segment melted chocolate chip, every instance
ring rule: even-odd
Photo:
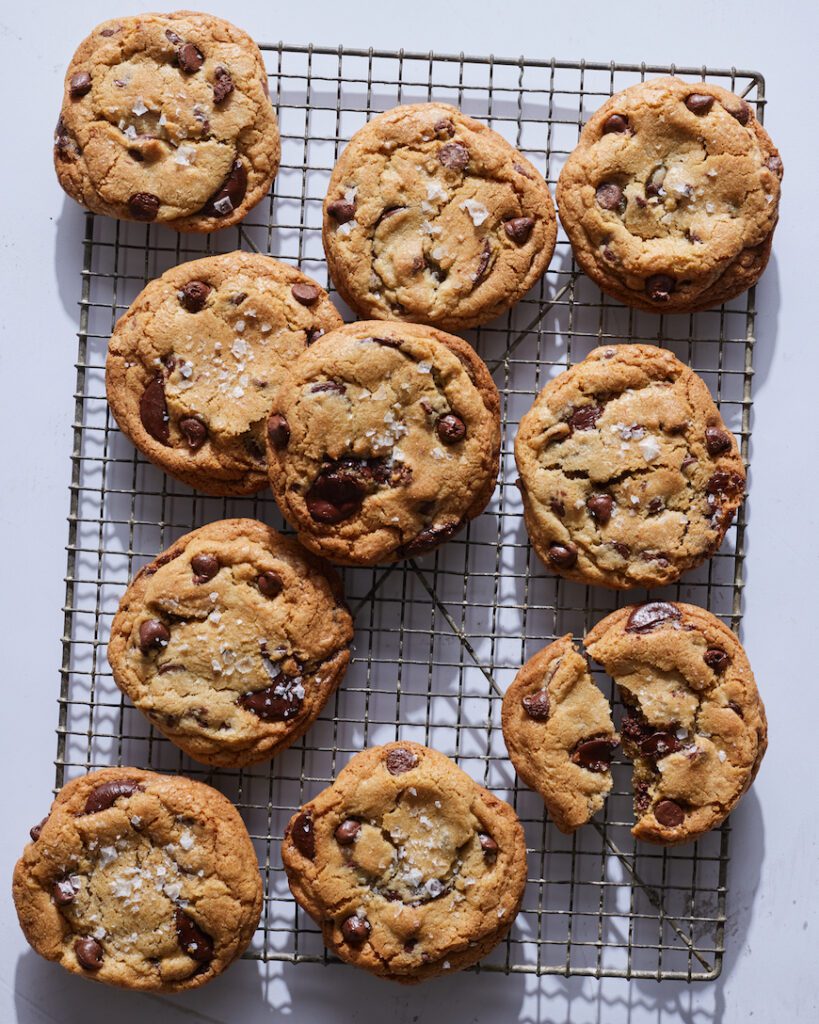
[[[158,196],[145,192],[139,192],[132,195],[128,201],[128,206],[131,216],[136,220],[149,222],[155,220],[158,213],[161,201]]]
[[[99,942],[90,936],[76,939],[74,946],[74,951],[78,962],[85,970],[94,971],[100,970],[103,963],[103,948]]]
[[[28,831],[32,841],[36,842],[39,838],[43,827],[48,819],[48,815]]]
[[[311,860],[315,857],[316,847],[312,813],[308,811],[303,811],[294,820],[290,833],[290,837],[294,845],[301,854]]]
[[[663,799],[658,803],[654,809],[654,814],[658,822],[663,826],[673,828],[679,826],[684,820],[684,812],[681,806],[673,800],[669,799]]]
[[[436,424],[436,431],[439,438],[445,445],[453,445],[463,440],[466,435],[466,426],[463,420],[454,414],[450,413],[441,417]]]
[[[722,471],[718,471],[712,475],[707,483],[706,488],[707,492],[715,496],[728,497],[734,497],[742,493],[744,489],[744,480],[740,475],[734,472]]]
[[[69,82],[69,91],[71,98],[75,99],[83,97],[90,91],[92,84],[91,75],[86,71],[74,73]]]
[[[202,584],[214,578],[219,571],[220,567],[219,561],[214,555],[206,553],[202,553],[194,556],[191,561],[191,568],[194,573],[194,584]]]
[[[567,542],[566,544],[556,543],[551,544],[548,551],[548,559],[551,564],[559,569],[568,569],[572,567],[576,564],[578,556],[578,551],[574,544]]]
[[[290,438],[290,429],[287,421],[285,417],[278,413],[274,413],[268,418],[267,428],[268,436],[271,444],[274,449],[279,450],[286,448]]]
[[[247,172],[241,160],[237,159],[219,190],[210,198],[200,212],[206,216],[225,217],[240,205],[245,196],[247,188]]]
[[[231,76],[228,70],[222,66],[218,66],[214,72],[213,89],[214,105],[220,105],[234,90],[234,84]]]
[[[246,693],[240,697],[237,702],[239,706],[264,721],[288,721],[299,714],[302,704],[302,698],[298,697],[294,691],[286,687],[286,678],[280,674],[272,684],[264,689]]]
[[[346,520],[356,514],[362,505],[365,495],[363,487],[354,479],[340,472],[334,467],[329,467],[322,470],[316,478],[305,496],[307,509],[312,518],[318,522],[333,524]]]
[[[629,123],[628,119],[625,115],[615,114],[611,114],[606,120],[603,125],[602,134],[617,133],[623,133],[627,131],[629,127]]]
[[[495,859],[499,851],[499,847],[497,843],[491,836],[482,832],[478,834],[478,839],[485,859],[490,861]]]
[[[469,151],[464,145],[458,142],[451,142],[442,146],[438,153],[438,158],[441,164],[445,167],[452,170],[461,171],[468,165],[469,159]]]
[[[716,427],[708,427],[705,432],[706,446],[709,455],[716,456],[731,449],[731,438],[726,432]]]
[[[603,413],[602,407],[595,404],[582,406],[575,409],[569,418],[568,422],[572,430],[581,431],[594,429],[597,421]]]
[[[320,338],[324,336],[325,332],[322,328],[309,328],[306,333],[306,343],[309,347],[311,345]]]
[[[268,570],[257,575],[257,585],[260,592],[267,598],[272,599],[278,596],[281,592],[283,588],[283,581],[276,571]]]
[[[730,656],[723,650],[716,647],[709,647],[706,651],[703,657],[706,664],[717,674],[723,673],[730,663]]]
[[[398,747],[389,750],[385,759],[385,765],[390,774],[397,775],[405,773],[411,770],[416,766],[418,759],[415,753],[407,749]]]
[[[657,760],[677,751],[682,747],[675,734],[667,731],[658,731],[652,733],[641,740],[640,745],[640,753],[647,758]]]
[[[186,74],[192,74],[198,71],[202,66],[204,62],[204,57],[200,50],[192,43],[186,42],[177,50],[177,62],[180,69]]]
[[[553,513],[561,519],[565,514],[565,506],[563,501],[560,498],[554,497],[549,498],[549,505]],[[521,482],[517,480],[518,486],[520,486]]]
[[[714,102],[714,97],[710,95],[697,93],[692,93],[686,98],[685,103],[686,107],[692,112],[698,115],[704,115],[710,111]]]
[[[320,295],[320,289],[314,285],[304,282],[298,282],[291,286],[291,292],[294,298],[301,304],[307,306],[311,305],[316,302]]]
[[[204,308],[207,298],[212,289],[207,283],[199,280],[194,280],[185,284],[182,288],[180,294],[180,301],[183,307],[190,313],[196,313],[200,311]]]
[[[597,205],[603,209],[609,211],[617,211],[621,213],[626,209],[626,200],[622,188],[615,183],[610,182],[600,184],[597,188],[595,193]]]
[[[355,217],[355,207],[354,203],[344,200],[337,200],[330,202],[327,206],[327,214],[339,224],[343,224],[353,220]]]
[[[592,517],[602,526],[607,524],[610,520],[614,502],[611,496],[607,494],[594,494],[588,498],[586,504]]]
[[[733,117],[743,126],[747,125],[751,117],[751,108],[745,100],[740,99],[737,107],[732,108],[726,107],[727,112]]]
[[[645,603],[634,607],[627,621],[625,631],[632,633],[643,633],[648,632],[667,621],[681,620],[681,612],[677,606],[668,602],[658,601]]]
[[[355,819],[349,818],[338,825],[334,832],[334,837],[337,843],[342,846],[348,846],[353,844],[356,840],[361,829],[361,823]]]
[[[110,808],[120,797],[129,797],[138,791],[142,791],[143,787],[134,779],[117,779],[108,781],[94,788],[88,795],[84,808],[84,814],[93,814]]]
[[[197,962],[206,963],[212,960],[214,956],[214,948],[212,938],[200,928],[186,912],[178,907],[175,912],[175,924],[178,944],[185,953]]]
[[[732,701],[728,701],[726,706],[742,719],[744,719],[744,714],[742,709],[736,702]]]
[[[492,250],[489,241],[485,240],[475,273],[473,275],[473,280],[476,284],[483,279],[489,266]]]
[[[594,773],[601,773],[609,770],[611,760],[613,752],[617,745],[617,741],[609,738],[595,738],[578,743],[571,756],[572,762]]]
[[[185,438],[191,451],[197,451],[206,442],[208,435],[208,429],[202,420],[197,417],[186,417],[179,421],[178,428]]]
[[[433,550],[445,541],[449,539],[463,527],[464,522],[460,520],[442,524],[434,524],[421,530],[414,538],[403,545],[400,549],[401,556],[409,558],[424,554]]]
[[[59,906],[64,906],[73,902],[76,897],[76,891],[68,878],[64,878],[54,882],[52,886],[52,896],[55,903]]]
[[[539,721],[544,721],[548,719],[550,712],[550,700],[548,691],[545,687],[534,693],[523,697],[521,703],[524,710],[527,715],[534,720]]]
[[[140,625],[139,632],[139,645],[143,654],[148,654],[151,650],[165,646],[170,638],[170,633],[167,627],[160,621],[156,619],[150,619],[145,621]]]
[[[675,291],[676,283],[674,279],[668,275],[662,274],[649,276],[645,283],[645,289],[648,296],[652,301],[659,302],[665,302],[669,300],[671,294]]]
[[[341,932],[346,942],[353,945],[361,945],[370,935],[371,927],[367,919],[354,914],[344,920],[341,925]]]
[[[523,245],[528,241],[534,226],[534,219],[530,217],[517,217],[504,222],[504,230],[509,239],[518,245]]]

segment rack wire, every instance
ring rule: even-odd
[[[431,555],[385,568],[344,570],[345,586],[357,625],[353,661],[341,688],[303,740],[270,763],[239,771],[211,770],[186,758],[119,694],[105,656],[110,623],[123,590],[134,572],[184,532],[218,518],[248,515],[285,528],[270,495],[219,500],[199,495],[150,466],[118,431],[105,403],[104,366],[107,341],[118,317],[148,281],[179,262],[237,248],[253,248],[300,266],[323,283],[327,278],[320,237],[321,206],[332,166],[349,137],[373,114],[404,102],[450,101],[500,132],[532,160],[552,186],[586,119],[609,95],[652,74],[667,73],[716,82],[746,97],[763,119],[765,81],[753,71],[474,57],[280,45],[263,46],[283,141],[283,162],[270,196],[238,227],[202,237],[88,215],[85,222],[56,775],[57,788],[74,776],[108,764],[128,764],[203,778],[234,799],[247,824],[259,857],[265,895],[262,920],[247,955],[260,960],[332,963],[314,923],[297,907],[288,890],[278,850],[283,829],[295,808],[326,786],[354,753],[366,746],[401,738],[417,740],[446,753],[477,780],[513,803],[526,828],[529,875],[523,906],[509,936],[476,970],[665,979],[714,979],[720,972],[724,954],[728,825],[681,849],[663,850],[633,841],[628,767],[615,762],[613,790],[601,815],[570,838],[549,824],[540,798],[519,783],[507,758],[500,727],[500,698],[524,659],[569,630],[580,636],[615,606],[644,594],[617,595],[557,579],[544,570],[527,543],[512,451],[517,424],[546,380],[606,341],[641,340],[666,346],[703,376],[747,457],[750,426],[755,307],[753,290],[728,305],[697,315],[660,316],[629,310],[611,301],[578,272],[562,231],[549,272],[510,314],[467,335],[491,368],[501,394],[504,438],[500,479],[492,504],[465,532]],[[742,510],[719,553],[662,595],[704,605],[737,630],[740,624],[745,520]],[[614,700],[611,680],[597,675],[602,690]]]

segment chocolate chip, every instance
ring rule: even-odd
[[[69,91],[72,98],[79,98],[85,95],[90,91],[92,84],[91,75],[86,71],[74,73],[69,82]]]
[[[100,36],[105,37],[111,37],[117,33],[120,29],[120,26],[115,26],[117,27],[103,29],[100,33]]]
[[[455,131],[454,125],[452,121],[448,119],[440,119],[434,126],[436,134],[441,134],[451,138],[454,135]]]
[[[197,313],[204,308],[208,296],[212,290],[210,286],[204,282],[197,280],[189,282],[182,287],[180,294],[180,301],[183,307],[190,313]]]
[[[302,282],[298,282],[291,287],[291,293],[296,300],[303,305],[308,306],[316,302],[320,294],[320,290],[315,286],[311,284]]]
[[[387,754],[385,760],[385,764],[388,771],[393,775],[397,775],[408,772],[416,766],[418,759],[415,753],[405,748],[392,748]]]
[[[597,188],[595,195],[598,206],[605,210],[623,212],[626,207],[626,200],[622,188],[615,183],[610,182],[600,184]]]
[[[194,584],[202,584],[214,578],[219,571],[220,567],[220,563],[214,555],[207,553],[202,553],[194,556],[191,561],[191,568],[194,573]]]
[[[526,696],[522,699],[521,703],[524,710],[527,715],[534,720],[539,721],[544,721],[548,719],[550,712],[550,700],[547,688],[542,688],[534,693]]]
[[[344,920],[341,926],[341,931],[344,938],[349,944],[355,945],[359,945],[366,941],[369,936],[371,931],[371,927],[367,919],[354,914]]]
[[[283,588],[283,582],[280,576],[271,569],[257,575],[257,585],[260,592],[266,597],[272,599],[278,596],[281,592]]]
[[[241,304],[247,297],[247,293],[241,292],[233,296],[230,300],[231,304],[237,306]]]
[[[681,806],[673,800],[669,799],[663,799],[658,803],[654,809],[654,814],[658,822],[664,826],[673,828],[679,826],[684,820],[684,812]]]
[[[294,820],[290,833],[290,837],[294,845],[301,854],[311,860],[315,857],[316,847],[312,813],[308,811],[303,811]]]
[[[413,557],[427,553],[433,550],[449,539],[464,526],[464,520],[456,520],[448,523],[434,524],[421,530],[413,539],[401,546],[400,552],[403,557]]]
[[[716,456],[731,449],[731,438],[726,432],[716,427],[708,427],[705,432],[706,446],[709,455]]]
[[[182,44],[182,40],[180,36],[171,29],[166,29],[165,34],[166,38],[175,46],[178,46]]]
[[[160,199],[156,195],[145,192],[139,192],[132,195],[128,201],[128,206],[131,216],[137,220],[149,222],[155,220],[159,210],[160,204]]]
[[[116,779],[105,782],[94,788],[87,797],[84,809],[84,814],[92,814],[108,809],[113,806],[117,799],[130,796],[144,788],[134,779]]]
[[[601,525],[605,525],[610,521],[613,505],[613,500],[611,496],[607,494],[594,494],[588,498],[586,504],[592,517]]]
[[[494,860],[498,853],[499,847],[496,841],[486,833],[480,832],[478,835],[479,842],[484,855],[485,859],[490,860]]]
[[[630,555],[630,547],[618,541],[612,541],[611,546],[622,558],[627,559]]]
[[[578,743],[571,756],[572,762],[594,773],[601,773],[609,770],[611,760],[618,741],[607,738],[595,738]]]
[[[305,496],[307,509],[313,519],[321,523],[334,524],[349,518],[357,513],[363,503],[365,492],[361,484],[348,473],[343,466],[331,466],[322,469]]]
[[[237,159],[233,164],[231,169],[219,190],[210,198],[200,212],[206,216],[225,217],[240,205],[245,196],[247,188],[247,172],[241,160]]]
[[[627,738],[639,743],[650,733],[651,729],[638,711],[631,711],[623,716],[620,729],[622,735]]]
[[[186,42],[177,50],[177,61],[180,68],[185,74],[192,74],[198,71],[202,66],[204,62],[204,57],[200,50],[192,43]]]
[[[185,953],[197,962],[204,963],[211,961],[214,956],[214,948],[212,938],[200,928],[187,913],[178,907],[175,912],[175,923],[178,944]]]
[[[165,396],[165,388],[162,376],[156,376],[148,384],[144,390],[139,402],[140,417],[142,424],[149,435],[163,445],[167,445],[169,440],[169,421]]]
[[[613,114],[606,119],[603,125],[602,134],[617,133],[623,133],[627,131],[629,127],[629,123],[628,119],[625,115]]]
[[[518,245],[523,245],[528,241],[534,226],[534,219],[530,217],[517,217],[504,222],[504,230],[511,241]]]
[[[103,961],[103,948],[99,942],[90,936],[76,939],[74,946],[74,950],[78,963],[85,969],[91,971],[96,971],[101,969]]]
[[[767,168],[773,173],[780,177],[782,176],[783,168],[783,163],[781,159],[778,155],[774,154],[767,159],[766,164]]]
[[[561,518],[565,515],[565,506],[563,501],[560,498],[554,497],[549,498],[549,505],[553,513],[557,516]]]
[[[213,90],[214,104],[219,106],[234,90],[234,84],[231,76],[228,70],[222,66],[218,66],[214,71]]]
[[[325,332],[322,328],[309,328],[306,333],[306,343],[309,347],[311,345],[320,338],[324,336]]]
[[[667,173],[666,169],[662,164],[654,169],[646,181],[645,190],[646,196],[650,198],[659,196]]]
[[[156,619],[149,619],[141,624],[139,630],[139,645],[143,654],[148,654],[152,649],[161,647],[166,645],[170,638],[170,632],[164,624]]]
[[[469,151],[463,144],[456,142],[450,142],[441,147],[438,153],[438,158],[441,164],[445,167],[452,170],[461,171],[468,165],[469,159]]]
[[[179,429],[185,438],[191,451],[195,451],[202,447],[208,436],[208,431],[206,426],[202,420],[197,417],[186,417],[179,421]]]
[[[237,702],[241,707],[264,721],[288,721],[298,715],[301,709],[302,698],[298,697],[294,691],[288,689],[284,686],[285,678],[280,675],[274,683],[264,689],[247,693],[241,696]]]
[[[581,431],[594,429],[597,421],[603,413],[602,407],[598,405],[586,405],[574,410],[568,421],[570,427],[574,430]]]
[[[732,108],[726,107],[728,113],[736,119],[741,125],[745,126],[749,122],[751,115],[751,108],[745,100],[739,98],[739,103],[738,107]]]
[[[29,830],[29,834],[33,842],[36,842],[39,838],[43,827],[48,819],[48,815]]]
[[[68,877],[54,882],[52,886],[52,895],[55,903],[59,906],[64,906],[73,902],[76,896],[76,891]]]
[[[439,438],[444,445],[453,445],[463,440],[466,435],[466,426],[463,420],[456,415],[450,413],[441,417],[436,424],[436,431]]]
[[[666,731],[657,731],[645,737],[640,744],[640,752],[644,757],[652,759],[660,759],[679,750],[681,745],[673,733]]]
[[[677,606],[668,602],[659,601],[645,603],[635,607],[630,614],[625,628],[625,632],[638,633],[648,632],[664,622],[677,620],[681,620],[681,612]]]
[[[715,496],[730,497],[734,497],[742,493],[744,489],[744,480],[740,475],[734,472],[722,471],[718,471],[712,475],[707,483],[706,488],[707,492]]]
[[[703,657],[706,664],[717,674],[722,674],[730,663],[730,656],[723,650],[716,647],[709,647],[706,651]]]
[[[473,280],[476,284],[483,279],[489,266],[492,250],[488,238],[484,243],[477,267],[473,275]]]
[[[327,214],[331,217],[339,224],[343,224],[353,220],[355,217],[355,207],[354,203],[344,200],[336,200],[329,203],[327,207]]]
[[[686,107],[692,112],[698,115],[703,115],[709,112],[713,105],[714,97],[710,95],[697,93],[692,93],[686,98],[685,103]]]
[[[285,417],[278,413],[272,413],[268,420],[267,427],[268,436],[273,449],[280,450],[286,448],[290,438],[290,429],[287,421]]]
[[[548,559],[551,564],[557,568],[562,569],[568,569],[572,567],[576,564],[578,556],[578,552],[575,545],[567,542],[566,544],[554,543],[551,544],[548,551]]]
[[[657,274],[649,277],[645,283],[645,289],[647,294],[652,301],[659,302],[665,302],[669,300],[671,294],[675,291],[676,285],[674,278],[664,274]]]
[[[334,837],[339,845],[344,846],[350,845],[354,843],[359,834],[361,827],[361,823],[355,819],[349,818],[337,826],[334,832]]]
[[[744,719],[744,714],[742,709],[736,702],[732,701],[727,701],[727,707],[729,708],[742,719]]]
[[[660,497],[654,497],[649,502],[647,506],[647,511],[649,515],[655,515],[662,511],[665,507],[664,499]]]

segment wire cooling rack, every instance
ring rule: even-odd
[[[240,771],[214,771],[187,759],[118,693],[105,657],[110,623],[127,581],[139,567],[188,530],[224,516],[250,516],[284,527],[270,495],[241,500],[207,499],[150,466],[119,433],[105,403],[105,347],[114,324],[144,284],[174,264],[210,253],[252,247],[300,266],[323,283],[327,279],[320,238],[321,206],[332,166],[348,138],[373,114],[403,102],[448,101],[491,125],[530,158],[552,185],[585,120],[614,92],[653,74],[670,73],[717,82],[746,97],[762,119],[764,82],[757,72],[324,49],[279,44],[264,47],[282,134],[283,162],[271,194],[240,227],[201,237],[87,215],[84,243],[56,783],[109,763],[134,765],[204,778],[236,801],[257,849],[266,894],[262,919],[247,956],[264,960],[336,962],[324,950],[319,930],[290,897],[280,858],[280,838],[293,810],[325,787],[355,752],[366,746],[402,738],[421,741],[453,757],[471,776],[513,803],[526,828],[529,876],[522,910],[507,940],[483,961],[478,970],[651,978],[712,979],[720,973],[724,949],[728,826],[680,849],[668,850],[634,843],[628,766],[615,763],[613,791],[602,814],[572,837],[564,837],[547,821],[541,799],[520,785],[507,758],[500,727],[500,698],[523,661],[552,639],[570,630],[580,635],[621,602],[643,598],[642,592],[620,596],[556,579],[544,570],[527,543],[512,451],[518,422],[545,381],[606,341],[639,340],[665,345],[703,376],[747,456],[751,407],[754,292],[711,312],[663,317],[629,310],[607,299],[577,270],[562,232],[548,275],[509,315],[467,335],[490,366],[501,393],[504,440],[500,482],[489,509],[461,535],[433,554],[389,568],[345,570],[345,585],[357,626],[353,662],[343,685],[303,740],[268,764]],[[742,511],[718,554],[663,595],[704,605],[737,629],[741,614],[744,520]],[[613,698],[611,680],[597,676],[604,693]]]

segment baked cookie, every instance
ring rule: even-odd
[[[717,550],[744,496],[745,470],[736,442],[723,422],[703,380],[668,351],[650,345],[634,344],[596,348],[586,359],[548,382],[521,421],[514,446],[527,530],[537,554],[551,570],[568,579],[620,589],[658,586],[676,581],[683,572],[700,564]]]
[[[166,776],[134,768],[107,768],[71,781],[58,794],[46,819],[31,830],[31,838],[14,870],[13,897],[22,930],[35,952],[76,974],[121,987],[173,993],[202,986],[228,967],[244,951],[260,919],[262,888],[255,852],[241,817],[225,797],[207,785],[179,776]]]
[[[476,963],[506,935],[520,906],[526,882],[526,850],[523,829],[512,807],[477,784],[446,756],[418,744],[400,742],[367,749],[354,756],[332,785],[307,804],[289,822],[282,845],[282,859],[294,897],[321,927],[325,944],[342,959],[391,980],[412,983]]]
[[[268,424],[268,463],[271,484],[277,503],[305,546],[341,564],[371,565],[424,554],[452,536],[485,508],[494,490],[499,464],[500,438],[499,397],[486,365],[465,341],[428,327],[379,321],[361,321],[326,334],[299,357],[277,395]]]
[[[715,85],[668,77],[637,84],[613,96],[589,119],[561,173],[557,188],[558,210],[578,264],[602,290],[632,307],[659,312],[687,312],[709,308],[731,299],[756,283],[767,263],[777,217],[783,164],[778,152],[746,101]]]
[[[236,519],[215,522],[189,533],[139,571],[125,593],[111,627],[107,656],[117,685],[166,737],[195,759],[213,765],[236,767],[269,759],[301,737],[317,717],[346,672],[353,629],[337,575],[331,568],[302,550],[298,544],[255,520]]]
[[[556,218],[551,196],[542,175],[500,135],[451,106],[438,103],[400,106],[376,116],[353,136],[333,170],[324,207],[323,240],[331,276],[342,297],[364,317],[425,323],[447,330],[460,330],[486,323],[510,308],[539,280],[550,262],[556,239]]]
[[[162,223],[179,231],[209,232],[238,222],[265,196],[279,166],[280,140],[276,118],[267,93],[267,74],[260,50],[248,35],[231,24],[209,14],[181,11],[169,14],[145,14],[105,21],[80,44],[66,72],[63,103],[55,134],[54,158],[58,178],[66,193],[92,211],[127,220]]]
[[[511,761],[522,780],[543,797],[551,819],[563,833],[571,833],[584,824],[600,809],[612,786],[610,762],[619,740],[613,726],[609,704],[592,679],[586,660],[572,642],[572,634],[567,634],[537,653],[522,667],[504,696],[502,707],[502,730]]]
[[[767,721],[747,657],[735,634],[711,613],[692,605],[660,601],[619,609],[599,622],[585,638],[586,651],[614,678],[627,711],[620,728],[625,754],[634,761],[634,805],[637,821],[632,831],[636,838],[669,846],[690,841],[722,823],[753,781],[767,747]]]
[[[121,430],[155,464],[179,480],[211,495],[240,495],[253,493],[267,486],[264,434],[272,397],[290,364],[318,337],[344,323],[324,290],[299,270],[268,257],[239,251],[180,264],[148,284],[117,324],[109,345],[106,366],[106,397]]]

